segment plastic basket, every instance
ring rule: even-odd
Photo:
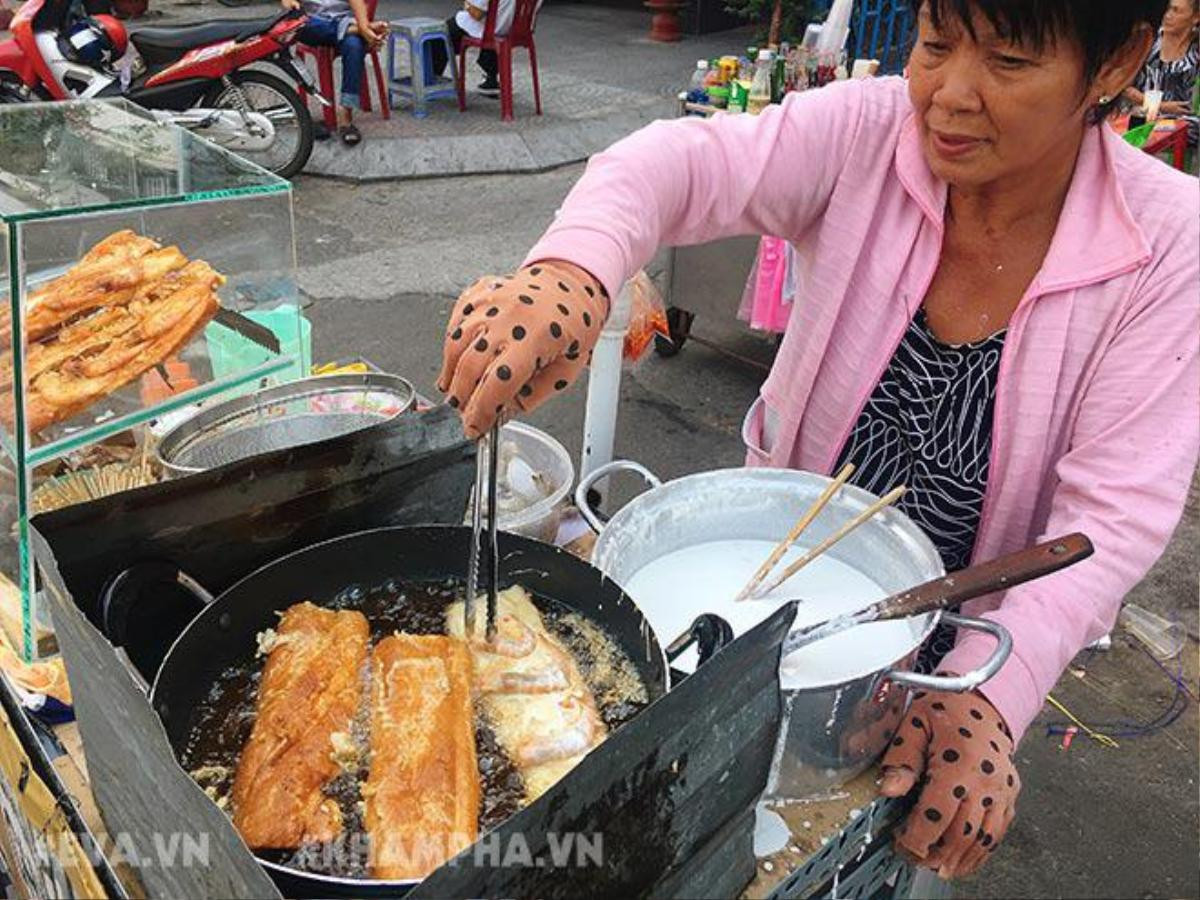
[[[288,368],[277,373],[274,378],[283,383],[306,377],[310,373],[312,362],[312,325],[293,304],[285,304],[270,310],[252,310],[245,313],[245,317],[269,329],[279,339],[281,355],[294,357],[294,361]],[[206,327],[205,334],[214,380],[241,373],[265,364],[277,356],[271,351],[219,322],[213,322]]]

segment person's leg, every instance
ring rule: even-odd
[[[445,47],[440,41],[430,44],[430,50],[432,69],[435,76],[441,78],[445,73],[449,60]],[[446,28],[453,50],[457,54],[461,46],[462,39],[465,33],[456,21],[454,17],[450,17],[445,24]]]
[[[307,19],[306,23],[298,33],[298,42],[315,47],[337,47],[337,24],[334,20],[324,17],[314,16]],[[315,137],[320,140],[326,139],[330,136],[330,132],[324,121],[322,116],[318,115],[314,120]],[[329,91],[332,95],[333,87],[332,82],[327,86],[322,82],[321,87],[322,92]],[[326,98],[333,102],[334,98],[331,96]]]
[[[344,126],[351,124],[353,109],[359,106],[360,100],[361,83],[367,49],[366,41],[360,35],[348,33],[339,41],[339,54],[341,58],[342,74],[339,115],[340,123]]]
[[[298,41],[311,46],[323,46],[332,47],[337,46],[337,23],[333,20],[325,17],[313,16],[308,18],[305,24],[298,32]]]
[[[479,65],[485,74],[485,85],[490,86],[494,85],[498,86],[498,59],[495,50],[484,50],[480,52],[478,60]]]

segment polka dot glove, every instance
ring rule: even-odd
[[[528,412],[573,383],[590,359],[611,305],[603,286],[582,268],[562,261],[545,261],[523,268],[511,276],[485,276],[463,292],[452,313],[445,337],[442,369],[437,384],[451,406],[460,409],[468,438],[479,438],[500,417],[517,409]]]
[[[1009,729],[997,711],[979,693],[937,693],[918,693],[882,761],[884,775],[880,791],[885,796],[903,796],[919,783],[920,791],[916,805],[897,833],[896,846],[923,866],[936,870],[945,879],[973,874],[998,846],[1014,816],[1020,781],[1012,760],[1014,745]]]

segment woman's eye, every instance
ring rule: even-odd
[[[942,54],[948,51],[948,48],[946,44],[936,41],[923,40],[922,43],[923,48],[928,52],[935,54],[935,55]]]
[[[1018,57],[1001,54],[997,54],[993,58],[997,65],[1006,69],[1020,69],[1029,65],[1029,60]]]

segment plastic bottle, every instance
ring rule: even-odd
[[[804,75],[807,88],[814,88],[819,87],[818,77],[819,65],[819,58],[815,51],[810,50],[805,52],[804,61]]]
[[[755,70],[753,61],[742,56],[738,61],[737,75],[730,84],[730,98],[728,106],[729,111],[746,111],[749,90],[753,80]]]
[[[708,61],[702,59],[697,61],[689,86],[687,97],[688,102],[697,103],[707,103],[706,79],[708,75]]]
[[[848,55],[844,50],[839,53],[837,65],[835,71],[835,80],[846,80],[849,78],[848,65]]]
[[[720,85],[725,82],[724,70],[723,65],[719,59],[715,58],[708,61],[708,68],[705,75],[704,84],[705,89]]]
[[[754,60],[754,58],[748,58],[744,55],[738,58],[736,71],[733,80],[743,80],[748,81],[752,80]]]
[[[772,94],[772,102],[780,102],[789,89],[787,74],[787,58],[790,46],[783,42],[773,61],[771,90]]]
[[[749,89],[747,103],[747,112],[756,115],[772,102],[772,72],[773,68],[772,55],[769,50],[763,50],[759,52],[757,66],[752,83]]]

